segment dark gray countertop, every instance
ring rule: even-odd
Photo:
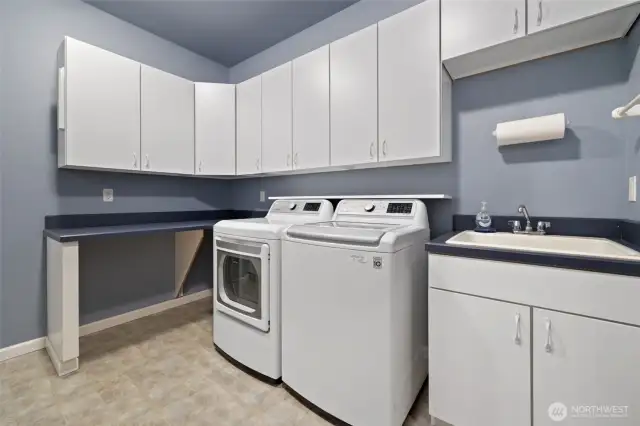
[[[98,226],[78,228],[58,229],[44,229],[44,235],[60,242],[67,242],[79,240],[84,238],[110,236],[123,235],[131,235],[160,232],[175,232],[195,230],[212,230],[214,225],[218,220],[212,221],[193,221],[177,222],[157,223],[105,226]]]
[[[488,260],[511,262],[533,265],[572,269],[611,274],[623,275],[640,277],[640,262],[628,260],[607,259],[563,254],[540,253],[491,248],[468,247],[445,244],[447,240],[462,231],[457,231],[442,235],[426,243],[425,248],[429,253]],[[640,252],[639,247],[622,240],[607,238],[621,244]]]
[[[177,211],[155,212],[62,215],[45,217],[45,224],[44,235],[60,242],[68,242],[87,238],[165,232],[175,232],[195,230],[211,230],[218,221],[228,219],[238,219],[254,217],[263,217],[266,212],[262,211],[228,210],[205,210],[201,211]]]

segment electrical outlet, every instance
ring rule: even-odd
[[[631,176],[633,177],[629,177],[628,198],[629,202],[636,202],[637,195],[637,176]]]
[[[114,194],[113,189],[110,189],[107,188],[103,189],[103,202],[113,202],[114,198]]]
[[[264,190],[261,190],[260,193],[260,202],[265,202],[266,200],[266,194]]]

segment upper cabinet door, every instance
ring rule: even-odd
[[[439,0],[428,0],[420,4],[380,22],[378,26],[379,60],[379,144],[378,157],[380,161],[430,157],[438,157],[441,152],[441,70],[439,34],[439,25],[440,19]]]
[[[459,56],[508,41],[526,35],[526,0],[442,0],[442,56],[443,60]]]
[[[638,357],[640,353],[640,329],[636,327],[552,311],[534,309],[533,320],[533,426],[569,425],[574,426],[602,426],[607,425],[638,426],[638,396],[640,392],[640,371],[637,367]],[[600,407],[607,411],[585,411],[593,406]],[[560,410],[551,410],[552,403]],[[579,410],[577,417],[573,409]]]
[[[195,83],[195,139],[196,175],[235,175],[236,157],[236,142],[235,85],[212,83]]]
[[[330,44],[330,70],[331,86],[330,91],[331,113],[331,165],[336,166],[376,162],[378,158],[377,117],[377,25],[373,25]]]
[[[262,109],[261,105],[262,99],[261,76],[257,76],[236,86],[237,106],[237,142],[236,146],[237,158],[237,175],[261,173],[261,159]]]
[[[287,63],[262,74],[262,172],[278,172],[292,169],[292,73],[291,62]]]
[[[65,112],[63,117],[65,130],[61,132],[61,146],[59,162],[60,166],[77,166],[123,170],[140,170],[140,64],[134,61],[79,41],[65,37],[65,62],[62,94],[67,96],[64,103]]]
[[[142,170],[164,173],[179,174],[194,174],[194,86],[193,82],[142,64],[141,81],[142,92],[141,103],[141,122]]]
[[[593,16],[611,10],[613,10],[639,1],[635,0],[528,0],[528,33],[533,33],[550,28]]]
[[[327,45],[293,60],[293,165],[295,170],[323,167],[330,166],[330,150],[329,57],[329,46]]]

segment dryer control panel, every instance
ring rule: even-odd
[[[318,215],[331,207],[331,203],[326,200],[275,200],[272,205],[269,211],[269,215],[274,213],[281,214],[288,213],[295,214]]]

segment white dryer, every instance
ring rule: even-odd
[[[329,220],[333,213],[333,206],[328,200],[275,200],[265,218],[229,220],[219,221],[214,227],[214,292],[213,337],[214,345],[226,357],[268,382],[278,382],[281,377],[281,325],[280,318],[281,234],[289,225]]]
[[[355,426],[401,426],[427,376],[428,368],[427,329],[427,257],[424,246],[430,235],[426,207],[420,200],[360,200],[346,199],[339,202],[332,221],[310,225],[295,225],[288,228],[283,237],[282,248],[282,344],[283,382],[296,394],[337,419]]]

